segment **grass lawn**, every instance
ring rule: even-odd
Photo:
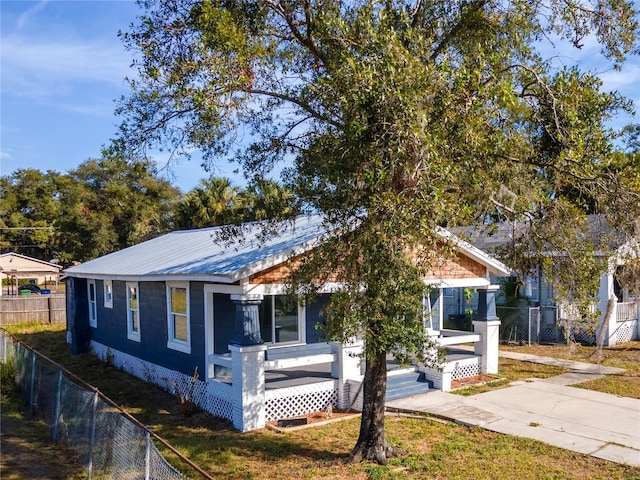
[[[175,398],[162,390],[142,382],[88,355],[71,356],[65,341],[64,327],[44,328],[11,327],[11,331],[39,351],[61,363],[121,405],[215,478],[243,479],[299,478],[306,479],[393,479],[416,478],[433,479],[640,479],[640,468],[628,467],[549,446],[539,442],[427,419],[409,418],[387,415],[386,430],[388,440],[409,452],[405,457],[393,460],[386,466],[364,463],[345,465],[342,461],[356,442],[360,420],[355,419],[284,433],[278,433],[267,429],[246,433],[235,432],[229,423],[199,411],[187,417],[182,413]],[[537,365],[515,361],[509,369],[513,375],[536,376]],[[183,468],[178,461],[167,456],[179,468]],[[540,375],[555,374],[544,370]]]
[[[602,365],[621,368],[626,371],[618,374],[607,375],[599,379],[579,384],[578,387],[626,397],[640,399],[640,341],[633,341],[610,347],[605,347],[602,351]],[[499,347],[503,350],[525,353],[535,355],[559,358],[583,362],[598,363],[599,355],[596,347],[576,344],[570,346],[562,345],[503,346]],[[502,370],[505,359],[500,359],[500,366]]]

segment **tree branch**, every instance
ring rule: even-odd
[[[252,93],[282,100],[291,103],[300,107],[314,118],[321,120],[337,128],[341,128],[344,126],[333,119],[318,112],[309,105],[299,99],[282,93],[259,89],[251,89],[249,93]]]
[[[490,0],[480,0],[469,5],[468,10],[462,13],[459,20],[444,37],[436,47],[432,53],[429,57],[429,62],[434,62],[443,50],[449,45],[451,41],[461,29],[463,26],[462,20],[463,20],[466,14],[472,10],[478,10],[485,6]]]

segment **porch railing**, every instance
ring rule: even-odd
[[[337,362],[337,355],[331,352],[331,348],[329,344],[308,344],[308,345],[270,348],[267,351],[264,367],[266,371],[275,370],[329,363]],[[231,354],[213,354],[208,356],[208,362],[211,369],[215,371],[215,365],[231,371],[232,367],[232,359]]]
[[[623,303],[618,303],[616,307],[616,319],[618,323],[628,321],[638,320],[638,308],[636,302],[625,302]]]
[[[447,329],[443,329],[439,330],[434,330],[429,336],[434,339],[439,347],[450,347],[456,345],[461,345],[469,343],[476,343],[481,341],[481,336],[482,335],[466,331]]]

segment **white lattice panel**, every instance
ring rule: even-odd
[[[96,342],[91,341],[91,351],[103,361],[108,362],[146,382],[156,385],[175,395],[176,388],[182,393],[192,385],[192,377],[176,371],[159,366],[122,352],[117,351]],[[191,393],[191,400],[199,407],[215,416],[232,421],[232,393],[231,386],[214,380],[207,382],[197,380]]]
[[[625,322],[621,324],[618,328],[617,335],[617,343],[621,343],[628,342],[634,339],[634,332],[637,332],[638,322],[636,321],[632,321],[630,322]]]
[[[480,370],[478,362],[474,361],[475,362],[457,362],[452,372],[452,380],[458,380],[473,377],[480,374]]]
[[[265,391],[265,400],[266,420],[269,421],[293,417],[310,413],[324,410],[330,405],[336,408],[338,395],[336,381],[330,381],[328,382],[321,382],[307,385],[269,390]]]

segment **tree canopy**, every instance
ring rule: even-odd
[[[423,274],[450,254],[452,247],[436,235],[436,226],[483,224],[489,219],[528,221],[539,245],[559,245],[586,259],[581,240],[567,233],[586,218],[585,197],[591,210],[608,216],[624,235],[637,235],[640,204],[636,170],[614,168],[614,133],[605,122],[631,105],[616,92],[604,92],[598,76],[575,67],[555,67],[554,46],[567,44],[578,49],[586,42],[599,42],[603,58],[618,66],[630,55],[638,54],[638,23],[632,4],[623,0],[574,2],[535,0],[490,1],[384,0],[260,0],[142,0],[145,12],[122,38],[137,55],[138,78],[130,81],[131,94],[121,99],[118,111],[123,120],[113,147],[127,158],[143,157],[150,148],[186,157],[198,150],[209,165],[231,158],[239,162],[248,178],[263,178],[280,162],[286,165],[283,177],[302,210],[320,212],[344,233],[319,248],[296,273],[291,282],[311,295],[319,278],[339,278],[344,286],[328,310],[328,329],[336,339],[357,335],[365,337],[367,370],[364,383],[364,407],[360,438],[350,458],[371,458],[383,463],[393,450],[384,439],[383,419],[386,354],[399,347],[421,350]]]
[[[47,261],[55,259],[65,266],[74,261],[86,261],[140,242],[167,231],[171,226],[172,203],[179,192],[156,175],[152,164],[145,161],[127,162],[121,160],[104,158],[99,160],[88,160],[66,175],[51,170],[45,173],[32,169],[21,169],[8,176],[0,177],[2,208],[0,220],[3,229],[2,248]]]

